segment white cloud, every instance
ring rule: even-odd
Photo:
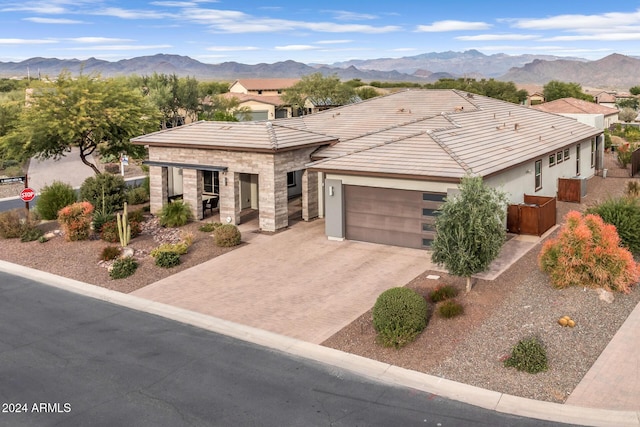
[[[8,38],[0,38],[0,46],[2,45],[6,46],[27,45],[50,44],[58,43],[57,41],[49,39],[30,39]]]
[[[62,50],[75,51],[80,51],[90,49],[93,51],[97,50],[110,51],[130,51],[135,50],[166,49],[174,47],[168,44],[164,44],[160,45],[97,45],[89,47],[69,47]]]
[[[587,32],[596,29],[607,29],[611,30],[622,25],[636,25],[640,23],[640,10],[636,10],[635,12],[627,13],[614,12],[595,15],[570,14],[560,15],[539,19],[513,19],[513,26],[517,28],[541,30],[570,30]]]
[[[589,35],[558,36],[550,37],[542,39],[548,41],[627,41],[640,40],[640,32],[636,32],[634,33],[600,33]]]
[[[337,10],[339,11],[328,11],[334,14],[336,20],[342,20],[355,21],[358,20],[372,20],[378,18],[374,15],[361,13],[347,11],[343,11]]]
[[[128,10],[120,8],[110,7],[112,8],[104,8],[90,13],[94,15],[106,16],[110,16],[119,18],[124,19],[165,19],[170,18],[174,15],[167,13],[163,13],[149,10],[145,11],[141,10]]]
[[[314,42],[317,44],[342,44],[351,43],[354,41],[352,40],[348,40],[344,39],[346,40],[324,40]]]
[[[277,46],[276,45],[275,50],[284,51],[304,51],[313,50],[317,49],[317,47],[309,45],[288,45],[286,46]]]
[[[442,32],[457,31],[480,30],[485,30],[491,28],[490,24],[483,22],[476,22],[452,20],[444,20],[435,22],[430,25],[419,25],[416,30],[419,32]]]
[[[516,34],[481,34],[483,35],[465,36],[459,36],[454,38],[462,41],[501,41],[510,40],[514,41],[519,40],[530,40],[539,38],[541,37],[536,35]]]
[[[65,39],[73,42],[82,43],[113,43],[130,42],[134,40],[129,39],[116,38],[100,37],[77,37],[75,38],[71,38]]]
[[[81,24],[84,22],[70,19],[60,18],[52,18],[30,17],[27,18],[23,18],[24,21],[26,21],[43,24],[61,24],[66,25],[77,24]]]
[[[259,50],[259,48],[258,47],[250,46],[213,46],[211,47],[207,47],[206,50],[211,51],[223,52],[244,51],[250,51]]]

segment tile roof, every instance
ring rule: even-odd
[[[275,90],[286,89],[296,84],[301,79],[287,78],[254,79],[239,79],[234,82],[231,86],[237,83],[243,86],[245,89],[253,91],[262,90]]]
[[[538,110],[552,113],[563,114],[602,114],[606,116],[618,113],[617,109],[586,101],[574,98],[563,98],[530,107]]]
[[[331,134],[340,138],[340,142],[319,152],[316,157],[326,157],[309,165],[312,169],[347,173],[363,173],[401,175],[420,177],[460,178],[468,173],[487,176],[600,134],[598,129],[578,122],[573,119],[494,99],[455,90],[411,90],[376,98],[360,103],[302,117],[301,121],[307,129]]]
[[[253,101],[255,102],[277,106],[284,105],[284,104],[280,96],[274,95],[263,95],[249,94],[226,92],[228,93],[221,94],[222,97],[227,99],[236,98],[240,104]]]
[[[271,152],[310,146],[327,145],[335,141],[334,137],[289,127],[281,124],[269,121],[239,122],[199,121],[186,125],[160,131],[137,137],[131,140],[134,144],[155,146],[237,150]]]

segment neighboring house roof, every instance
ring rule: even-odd
[[[233,98],[237,98],[240,104],[253,101],[255,102],[277,106],[285,105],[282,100],[280,96],[274,95],[258,95],[254,94],[232,93],[228,92],[220,95],[228,99]]]
[[[598,103],[614,103],[616,102],[616,98],[615,94],[607,92],[600,92],[594,96]]]
[[[232,88],[238,84],[248,91],[256,91],[263,90],[267,91],[284,90],[296,84],[301,79],[283,78],[275,78],[271,79],[238,79],[229,87]]]
[[[455,90],[408,90],[403,92],[375,98],[359,103],[298,118],[311,131],[329,133],[340,138],[340,142],[319,152],[316,157],[330,157],[308,165],[313,169],[350,174],[387,175],[421,178],[458,179],[469,173],[488,176],[600,134],[600,130],[560,115],[550,114],[527,107]]]
[[[605,116],[611,115],[619,113],[618,109],[605,106],[595,103],[574,98],[563,98],[530,107],[542,111],[559,114],[602,114]]]
[[[309,131],[297,129],[269,121],[243,122],[200,121],[175,128],[160,131],[134,138],[130,141],[136,144],[162,147],[216,149],[268,152],[280,151],[311,146],[327,145],[336,141],[334,137],[320,134]]]

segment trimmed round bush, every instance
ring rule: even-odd
[[[105,173],[87,178],[83,183],[80,189],[80,199],[91,202],[97,209],[107,212],[115,212],[122,209],[123,205],[126,200],[126,192],[127,186],[122,176]]]
[[[133,187],[128,189],[126,194],[127,200],[128,205],[137,205],[142,204],[148,202],[150,198],[147,189],[141,186],[137,187]]]
[[[213,234],[214,238],[215,244],[220,247],[230,247],[238,245],[241,243],[241,233],[235,225],[231,224],[223,224],[216,227]]]
[[[110,272],[110,277],[114,279],[120,279],[128,277],[135,273],[137,269],[138,265],[137,261],[131,257],[125,257],[117,260],[113,263],[112,268]]]
[[[180,264],[180,255],[178,252],[164,251],[157,254],[155,258],[155,265],[165,268],[169,268],[174,267]]]
[[[0,237],[5,238],[16,238],[20,237],[23,229],[22,224],[21,217],[20,213],[21,209],[12,209],[14,210],[5,211],[0,213]]]
[[[41,217],[46,220],[52,220],[57,219],[58,211],[64,207],[73,204],[77,199],[76,191],[69,184],[59,181],[55,181],[50,185],[43,187],[36,203],[36,210]]]
[[[504,362],[504,366],[509,367],[514,367],[518,370],[527,372],[533,374],[546,371],[548,369],[548,365],[546,351],[541,341],[536,337],[532,337],[530,338],[521,340],[514,347],[510,356]]]
[[[413,290],[405,287],[396,287],[383,292],[377,299],[373,309],[373,325],[378,334],[378,340],[383,346],[399,348],[413,341],[419,333],[423,331],[427,323],[428,306],[425,298]]]

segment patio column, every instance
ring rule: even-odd
[[[156,214],[160,212],[168,200],[168,190],[167,186],[168,180],[168,167],[153,166],[149,166],[150,192],[150,212]]]
[[[220,215],[220,221],[223,223],[229,223],[237,225],[240,223],[240,213],[241,209],[240,198],[240,174],[235,172],[220,173],[220,199],[219,203]]]
[[[318,217],[319,210],[318,199],[318,173],[304,170],[302,177],[302,216],[303,220],[308,221]]]
[[[188,203],[195,218],[202,219],[203,215],[201,196],[203,189],[202,171],[194,169],[183,169],[183,198],[185,203]]]

